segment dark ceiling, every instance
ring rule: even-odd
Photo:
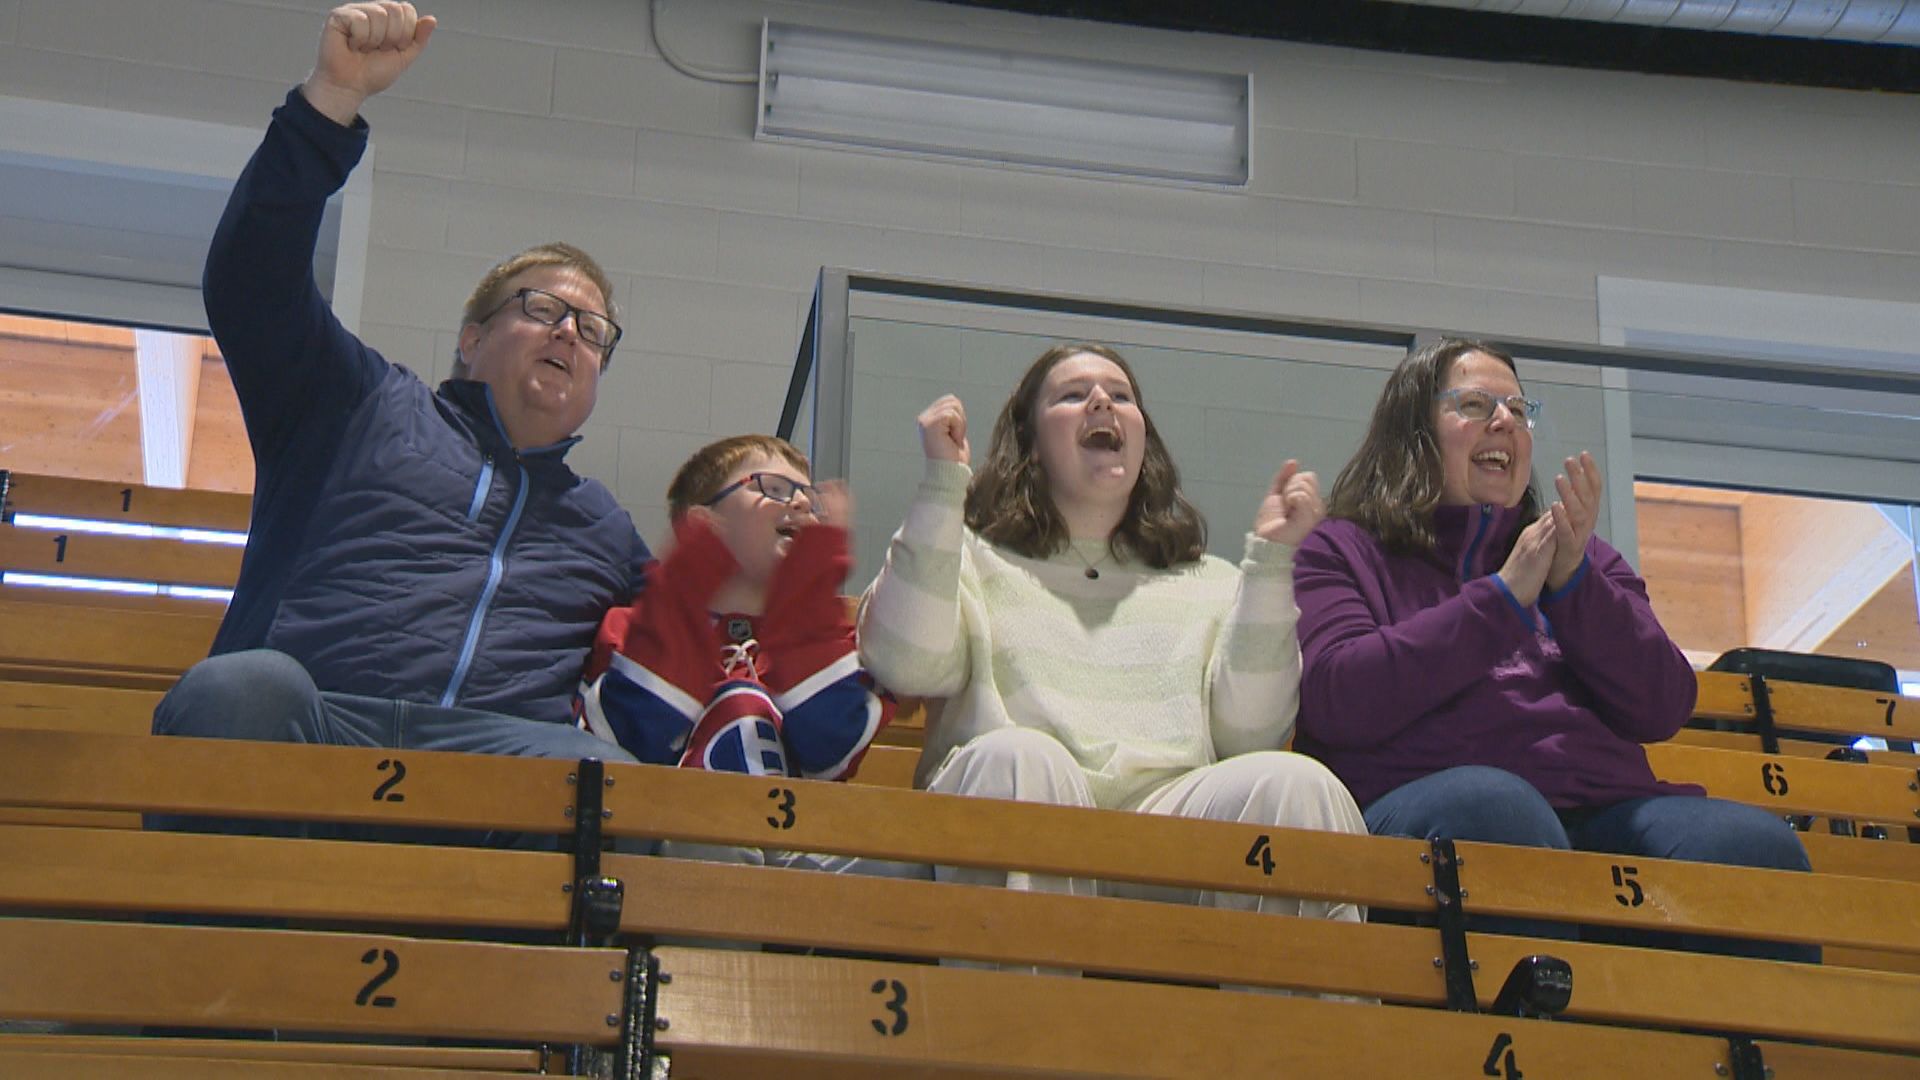
[[[1920,48],[1640,26],[1501,14],[1363,0],[970,0],[944,0],[978,7],[1169,29],[1218,33],[1384,51],[1850,89],[1920,93]]]

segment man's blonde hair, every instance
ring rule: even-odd
[[[579,271],[599,290],[606,307],[605,316],[618,322],[618,315],[611,282],[602,267],[585,251],[571,244],[555,241],[529,248],[495,265],[477,284],[464,306],[461,327],[482,321],[503,305],[509,296],[507,285],[514,277],[529,269],[550,266],[570,268]],[[470,374],[467,363],[457,346],[452,378],[469,378]],[[610,349],[604,352],[601,365],[603,372],[610,363],[612,353]]]
[[[747,434],[721,439],[698,450],[683,463],[669,486],[668,497],[671,520],[677,521],[692,507],[705,504],[720,490],[743,461],[757,454],[784,460],[811,478],[811,468],[807,457],[786,440],[763,434]]]

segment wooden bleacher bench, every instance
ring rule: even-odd
[[[164,489],[0,471],[0,571],[230,589],[238,573],[240,549],[236,546],[19,526],[20,515],[244,533],[247,528],[251,500],[245,495]],[[0,721],[21,710],[13,685],[24,682],[164,692],[188,666],[205,656],[224,608],[217,602],[115,593],[75,593],[35,587],[0,587]],[[49,708],[43,694],[32,707]]]
[[[1798,757],[1786,760],[1779,754],[1669,742],[1647,746],[1647,756],[1657,776],[1668,779],[1683,779],[1706,786],[1708,794],[1790,814],[1808,814],[1906,826],[1920,823],[1920,774],[1909,768]]]
[[[1829,1045],[1757,1044],[1774,1075],[1920,1076],[1920,983],[1912,976],[1842,966],[1920,957],[1915,846],[1807,833],[1818,873],[1808,876],[1459,844],[1460,898],[1469,911],[1823,943],[1830,966],[1809,968],[1571,942],[1463,934],[1472,1005],[1490,1007],[1504,973],[1533,951],[1569,961],[1578,977],[1567,1015],[1633,1030],[1445,1013],[1452,973],[1435,929],[1335,924],[1121,900],[1080,898],[605,855],[599,871],[624,883],[621,933],[1075,969],[1140,979],[1253,985],[1380,997],[1381,1007],[1280,999],[1194,988],[693,948],[657,948],[655,1050],[672,1054],[674,1076],[843,1075],[1233,1075],[1274,1069],[1372,1075],[1433,1073],[1442,1060],[1464,1075],[1506,1075],[1671,1074],[1741,1068],[1727,1040],[1650,1029],[1734,1031]],[[374,934],[398,957],[455,955],[509,1003],[558,976],[525,954],[597,952],[408,936],[506,930],[561,939],[573,915],[574,859],[560,854],[131,831],[141,810],[567,833],[577,798],[568,763],[295,748],[110,736],[143,731],[154,701],[210,642],[219,607],[201,601],[0,592],[0,727],[51,729],[0,738],[0,908],[57,924],[48,939],[129,956],[122,980],[163,961],[184,968],[203,993],[125,998],[84,979],[0,998],[0,1014],[82,1022],[236,1025],[457,1040],[480,1037],[449,1016],[374,1017],[330,1001],[278,1000],[273,967],[191,966],[189,955],[287,957],[301,971]],[[907,791],[923,718],[909,707],[852,787],[616,767],[604,792],[607,834],[798,847],[880,857],[1339,899],[1408,910],[1434,910],[1432,853],[1422,844],[947,798]],[[522,1073],[538,1067],[538,1042],[614,1048],[619,1037],[580,1029],[632,1011],[627,1003],[557,1034],[511,1024],[490,1030],[516,1048],[0,1036],[0,1075],[378,1075]],[[1865,774],[1779,739],[1768,755],[1729,732],[1693,732],[1652,754],[1661,773],[1782,812],[1878,821],[1903,811],[1900,756],[1877,753]],[[0,525],[0,567],[108,578],[164,571],[178,584],[228,583],[239,552],[148,539],[55,546],[46,532]],[[181,493],[13,477],[7,509],[86,518],[145,511],[158,524],[245,529],[245,498],[224,500],[225,522]],[[1767,702],[1780,729],[1914,737],[1920,717],[1887,696],[1769,681]],[[293,920],[329,928],[279,931],[88,922],[151,913]],[[1752,718],[1758,694],[1744,676],[1702,676],[1702,716]],[[405,803],[373,798],[390,760],[406,761]],[[0,929],[31,936],[40,924],[0,917]]]
[[[1381,997],[1382,1007],[1280,999],[1194,988],[695,949],[657,949],[655,1050],[671,1053],[676,1077],[754,1075],[776,1057],[840,1075],[895,1075],[909,1061],[950,1076],[1026,1067],[1057,1075],[1235,1075],[1291,1064],[1356,1075],[1418,1074],[1411,1047],[1476,1066],[1505,1033],[1521,1067],[1552,1075],[1671,1071],[1660,1062],[1732,1063],[1725,1039],[1436,1012],[1458,976],[1471,983],[1469,1007],[1489,1005],[1505,972],[1529,952],[1552,952],[1574,965],[1571,1016],[1642,1028],[1681,1027],[1820,1041],[1847,1048],[1761,1049],[1776,1072],[1798,1060],[1802,1075],[1920,1075],[1920,1012],[1920,978],[1469,933],[1459,943],[1481,971],[1442,970],[1440,932],[1403,926],[1341,924],[1187,907],[607,854],[597,871],[624,883],[621,931],[1079,969],[1153,979],[1261,985]],[[581,784],[573,762],[21,731],[0,733],[0,787],[34,804],[562,832],[589,817],[610,834],[788,846],[908,859],[1356,900],[1380,906],[1433,910],[1431,851],[1417,843],[639,766],[608,767],[604,784]],[[15,826],[0,828],[0,906],[10,910],[272,916],[339,925],[564,930],[577,868],[569,855],[351,842]],[[1606,857],[1459,844],[1460,895],[1468,909],[1920,951],[1920,886],[1638,860],[1639,906],[1617,902]],[[309,1003],[289,1015],[218,1014],[220,1021],[346,1031],[356,1014]],[[39,1017],[100,1019],[101,983],[88,983],[60,1001],[24,993]],[[302,938],[287,955],[365,956],[359,931],[333,931],[351,943],[330,953]],[[1851,914],[1809,928],[1789,917],[1801,905],[1837,903]],[[400,803],[370,796],[405,762]],[[601,797],[605,815],[573,813],[585,786]],[[1271,878],[1248,853],[1262,844],[1275,858]],[[415,938],[390,945],[405,975]],[[217,962],[198,969],[210,981],[229,977]]]
[[[238,575],[241,549],[233,545],[200,543],[174,539],[120,536],[7,526],[0,529],[0,566],[9,570],[50,575],[154,582],[230,589]]]
[[[235,493],[157,488],[106,481],[76,479],[0,470],[7,479],[2,514],[9,519],[18,514],[236,532],[246,532],[250,521],[251,497]]]
[[[158,699],[188,667],[206,656],[225,606],[210,600],[0,586],[0,726],[131,733],[147,731]],[[18,516],[245,533],[251,502],[246,495],[165,489],[0,471],[0,571],[230,589],[239,571],[238,546],[17,525]],[[53,812],[10,808],[0,791],[0,821],[137,826],[137,815],[93,811]]]
[[[1699,718],[1757,723],[1764,717],[1776,728],[1854,736],[1868,735],[1907,740],[1920,739],[1920,701],[1890,692],[1815,685],[1723,672],[1702,672],[1699,677],[1699,695],[1694,714]],[[1756,691],[1756,685],[1764,686],[1764,703]]]

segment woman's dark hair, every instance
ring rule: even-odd
[[[1513,358],[1501,349],[1473,340],[1447,338],[1412,350],[1390,375],[1375,408],[1363,444],[1336,479],[1329,502],[1328,516],[1353,521],[1377,536],[1388,550],[1399,553],[1430,553],[1436,546],[1431,516],[1443,497],[1444,478],[1434,423],[1435,400],[1455,362],[1472,353],[1483,353],[1515,370]],[[1534,485],[1530,482],[1520,504],[1522,528],[1539,517],[1540,508]]]
[[[986,458],[970,483],[965,502],[965,523],[986,540],[1030,558],[1045,558],[1061,550],[1070,540],[1066,524],[1053,502],[1035,443],[1035,425],[1040,387],[1053,367],[1068,358],[1085,352],[1111,361],[1125,373],[1145,422],[1146,444],[1143,464],[1122,519],[1109,538],[1108,547],[1116,558],[1133,558],[1159,569],[1197,560],[1206,550],[1206,527],[1201,513],[1180,494],[1177,470],[1144,404],[1138,381],[1128,363],[1115,351],[1099,344],[1058,344],[1041,354],[1023,376],[996,419]]]

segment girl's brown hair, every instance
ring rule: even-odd
[[[1375,408],[1363,444],[1335,480],[1329,503],[1328,516],[1352,521],[1376,535],[1388,550],[1399,553],[1431,553],[1436,545],[1431,516],[1443,497],[1443,475],[1434,422],[1435,402],[1454,363],[1471,353],[1483,353],[1515,370],[1513,358],[1504,351],[1478,341],[1448,337],[1411,351],[1389,377]],[[1530,482],[1520,504],[1522,528],[1538,518],[1540,510],[1534,485]]]
[[[1023,376],[996,419],[986,459],[970,483],[965,502],[965,523],[986,540],[1031,558],[1045,558],[1061,550],[1071,540],[1065,523],[1054,504],[1035,444],[1035,422],[1040,388],[1053,366],[1083,352],[1112,361],[1125,373],[1145,422],[1146,444],[1143,464],[1122,519],[1108,539],[1109,550],[1117,558],[1133,558],[1160,569],[1197,560],[1206,550],[1206,527],[1202,515],[1179,491],[1178,473],[1146,407],[1131,366],[1115,351],[1099,344],[1058,344],[1040,355]]]

